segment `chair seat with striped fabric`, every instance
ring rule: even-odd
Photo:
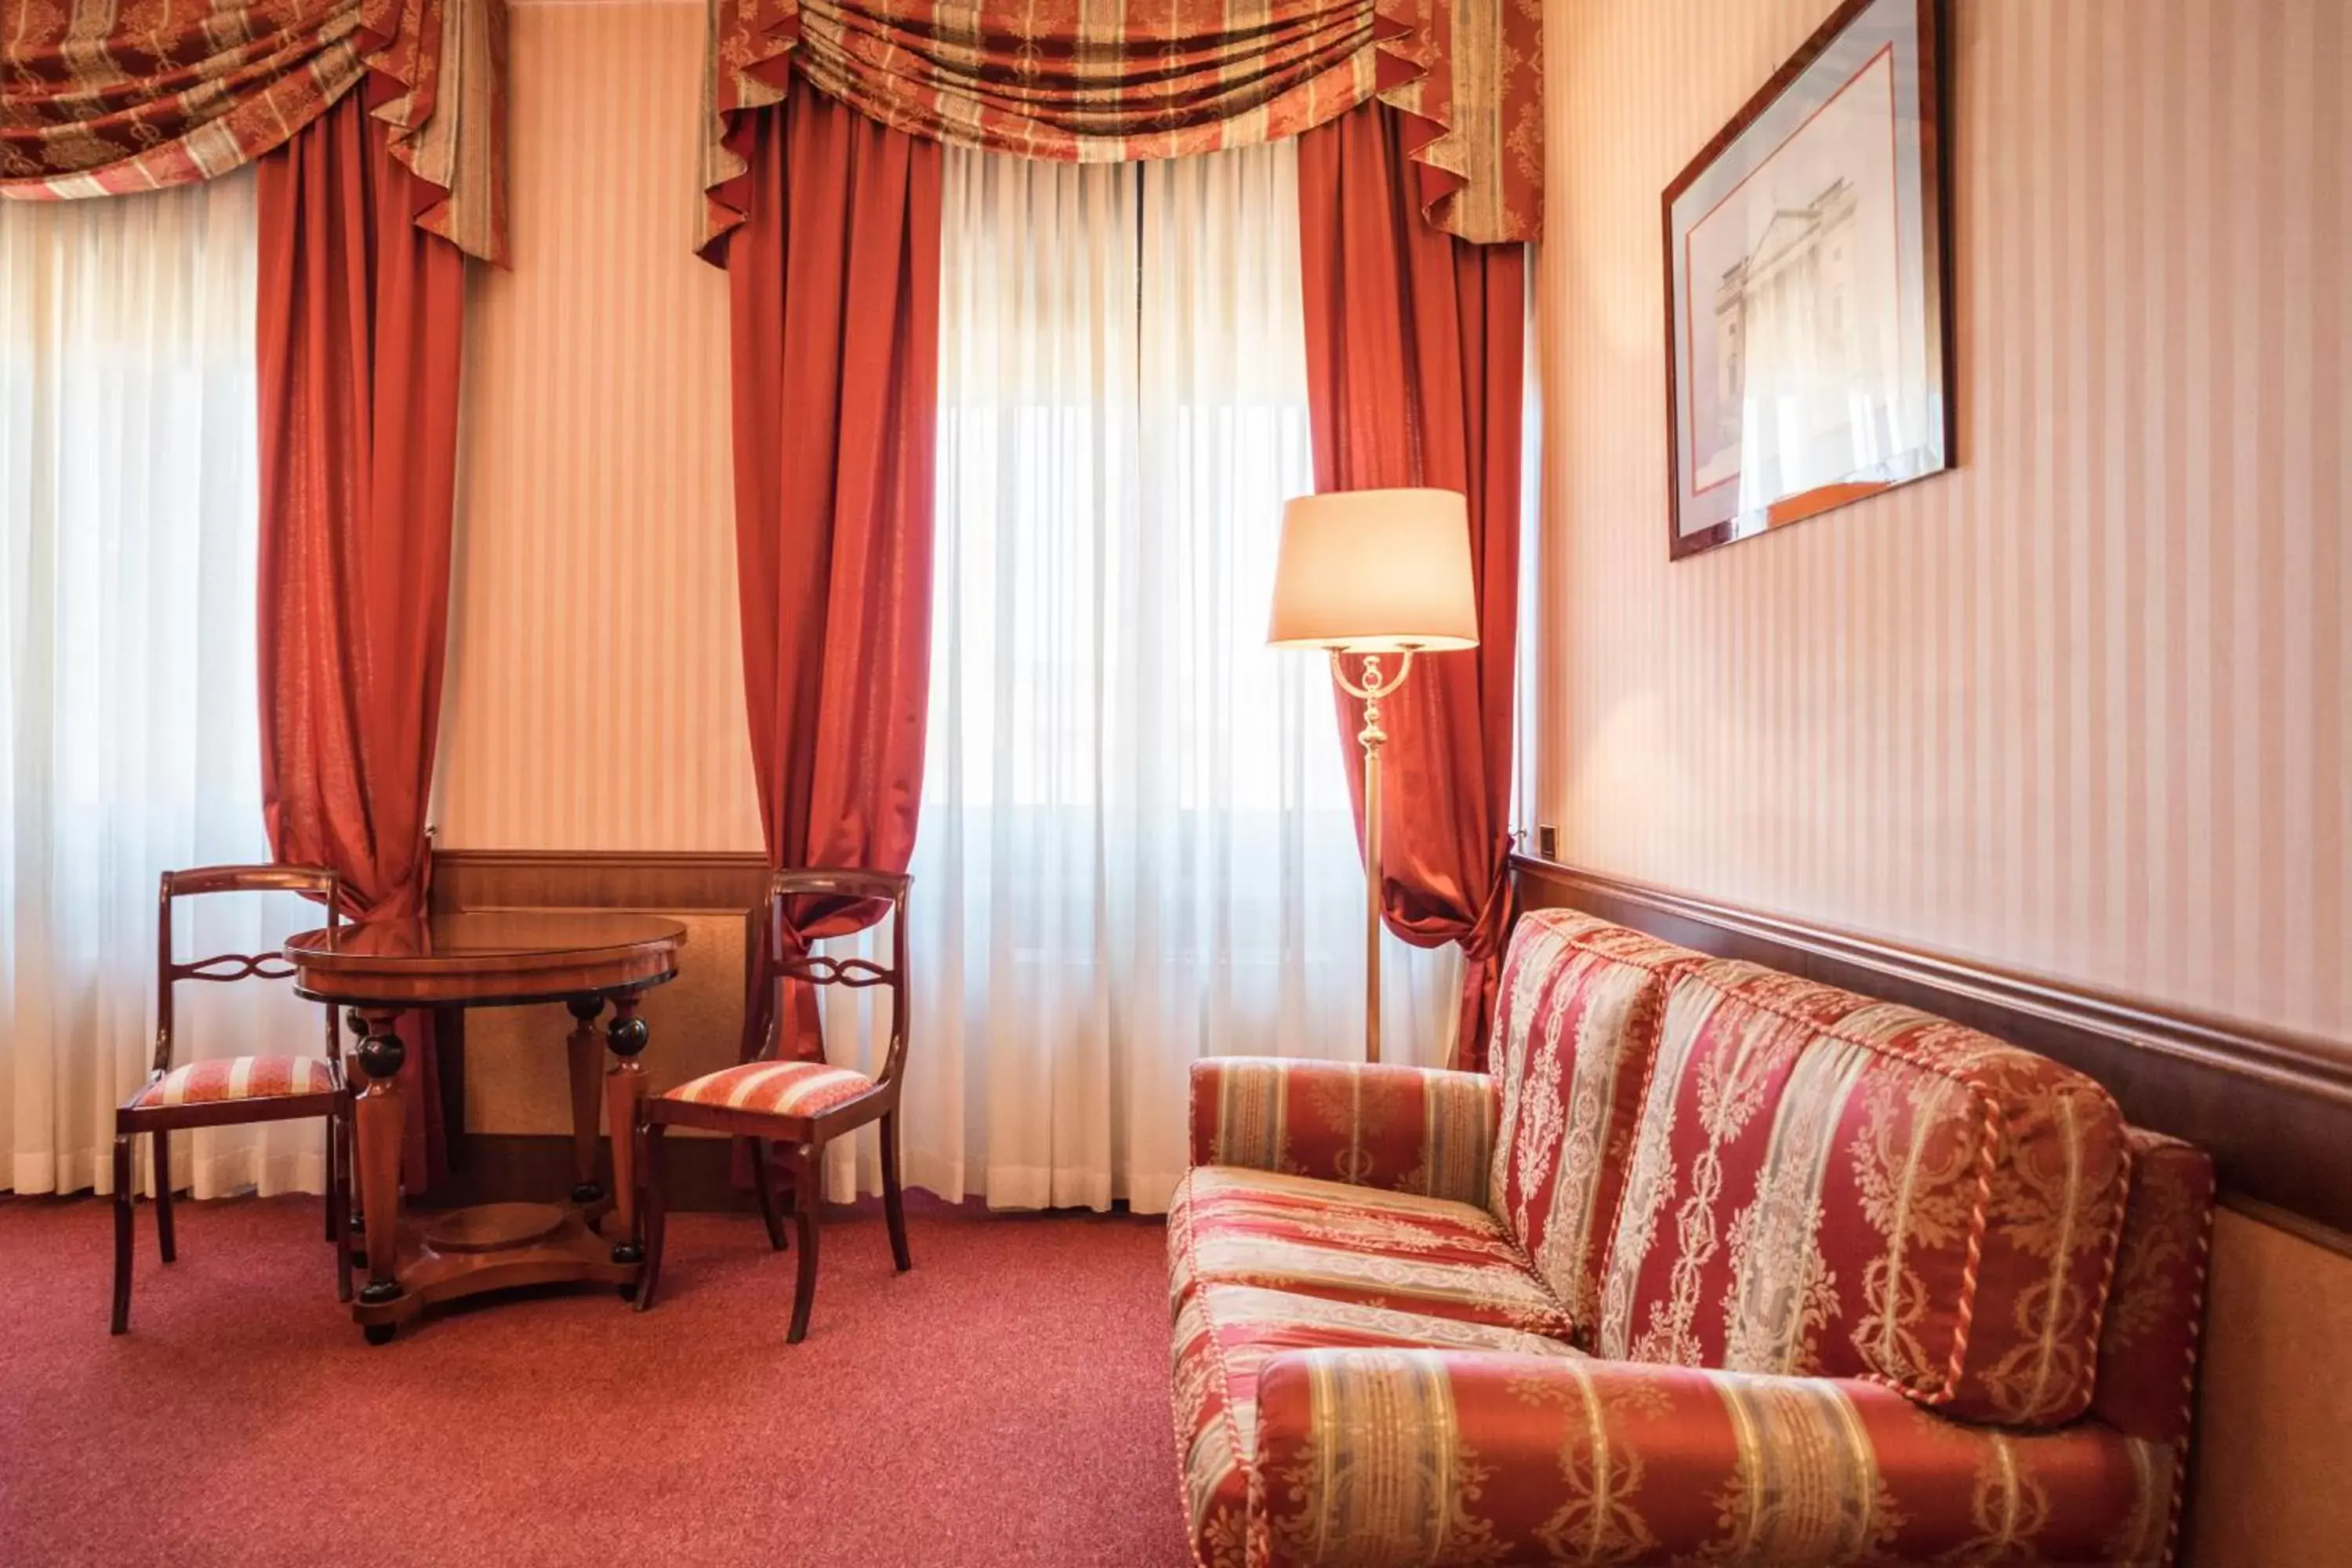
[[[133,1110],[248,1100],[330,1092],[336,1089],[332,1066],[326,1060],[303,1057],[245,1056],[185,1063],[147,1085],[130,1104]]]
[[[637,1121],[641,1166],[643,1265],[636,1282],[636,1310],[652,1305],[662,1268],[667,1205],[663,1171],[667,1131],[688,1127],[736,1138],[773,1250],[786,1247],[776,1175],[788,1180],[798,1262],[788,1342],[799,1343],[808,1331],[817,1267],[821,1181],[828,1144],[877,1122],[884,1213],[897,1269],[911,1267],[899,1182],[897,1123],[908,1017],[907,895],[911,879],[903,873],[849,868],[802,867],[772,872],[765,910],[752,917],[764,936],[765,989],[779,1025],[791,1016],[788,982],[864,994],[880,986],[873,1020],[888,1019],[887,1044],[873,1057],[879,1068],[873,1076],[818,1060],[761,1059],[711,1072],[641,1102]],[[866,921],[884,903],[888,910],[887,960],[860,958],[843,962],[813,954],[791,933],[828,909],[856,910]]]
[[[709,1073],[670,1090],[662,1099],[786,1117],[810,1118],[873,1090],[876,1081],[863,1073],[821,1062],[761,1060]]]

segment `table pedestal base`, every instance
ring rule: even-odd
[[[390,1338],[394,1326],[415,1318],[435,1303],[515,1287],[580,1281],[635,1287],[642,1265],[612,1261],[613,1243],[590,1227],[591,1210],[552,1205],[506,1202],[432,1215],[401,1226],[396,1294],[380,1301],[354,1300],[351,1313],[374,1343]]]
[[[593,1201],[565,1206],[510,1202],[446,1213],[421,1223],[404,1223],[400,1215],[404,1106],[395,1084],[408,1055],[397,1029],[402,1009],[370,999],[352,1009],[362,1041],[352,1058],[360,1087],[353,1107],[355,1158],[362,1206],[368,1280],[353,1301],[352,1315],[373,1344],[386,1342],[397,1326],[435,1302],[520,1286],[588,1280],[634,1288],[645,1256],[636,1232],[635,1154],[639,1111],[648,1078],[637,1058],[647,1042],[648,1027],[638,1013],[645,982],[623,989],[573,989],[567,1003],[578,1024],[572,1037],[574,1194]],[[592,1026],[609,1000],[613,1016],[604,1031],[611,1060],[597,1093]],[[599,1101],[611,1128],[609,1186],[594,1180]]]

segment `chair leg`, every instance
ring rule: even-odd
[[[635,1310],[648,1310],[655,1297],[665,1249],[667,1188],[664,1172],[664,1126],[657,1122],[647,1122],[635,1132],[640,1141],[638,1212],[642,1219],[644,1253],[635,1300]]]
[[[338,1114],[328,1117],[329,1165],[327,1203],[327,1232],[336,1256],[338,1301],[347,1303],[352,1300],[352,1250],[347,1233],[350,1166],[346,1154],[349,1121]]]
[[[113,1154],[115,1244],[110,1332],[117,1335],[127,1333],[133,1257],[133,1211],[131,1198],[132,1135],[119,1132],[114,1139]]]
[[[783,1250],[786,1242],[778,1211],[771,1165],[767,1156],[767,1141],[757,1136],[746,1140],[749,1149],[749,1163],[761,1216],[773,1250]]]
[[[896,1267],[902,1273],[911,1268],[903,1211],[896,1121],[896,1112],[881,1118],[879,1132],[884,1205],[889,1237]]]
[[[155,1200],[160,1254],[165,1264],[174,1261],[176,1253],[172,1178],[169,1155],[169,1131],[158,1130],[153,1134],[153,1171],[156,1188]]]
[[[333,1203],[338,1185],[339,1141],[336,1116],[331,1111],[325,1120],[325,1173],[327,1194],[324,1217],[325,1239],[331,1245],[337,1240],[337,1224]]]
[[[792,1163],[796,1195],[794,1216],[799,1251],[793,1306],[787,1342],[799,1343],[805,1338],[815,1289],[819,1251],[817,1210],[821,1200],[822,1142],[801,1146]]]

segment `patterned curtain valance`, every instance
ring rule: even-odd
[[[394,155],[446,195],[415,216],[419,226],[483,259],[504,260],[504,0],[8,0],[0,19],[0,197],[64,199],[134,193],[220,176],[278,147],[363,80],[373,114],[388,124]]]
[[[1412,117],[1408,146],[1423,212],[1440,228],[1476,242],[1532,240],[1540,227],[1542,142],[1540,0],[713,0],[706,91],[711,124],[704,149],[705,254],[712,254],[744,216],[743,114],[781,100],[793,68],[824,91],[887,124],[928,139],[1046,159],[1108,162],[1176,156],[1281,139],[1336,118],[1375,96]]]

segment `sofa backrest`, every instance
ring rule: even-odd
[[[1596,1345],[1603,1356],[1756,1372],[1873,1378],[1956,1415],[2020,1425],[2056,1425],[2080,1415],[2092,1399],[2101,1322],[2123,1221],[2128,1168],[2125,1124],[2108,1095],[2088,1078],[1963,1026],[1748,963],[1715,960],[1676,974],[1604,1273]]]
[[[1575,910],[1532,910],[1517,921],[1502,977],[1489,1068],[1497,1090],[1498,1114],[1488,1188],[1488,1208],[1513,1233],[1569,1313],[1580,1339],[1590,1340],[1598,1297],[1600,1262],[1614,1223],[1634,1129],[1656,1050],[1667,989],[1675,974],[1705,961],[1695,952]]]
[[[2100,1335],[2093,1414],[2133,1438],[2179,1444],[2189,1436],[2215,1190],[2211,1156],[2192,1145],[2134,1127],[2126,1131],[2132,1157],[2131,1185],[2114,1278]]]

